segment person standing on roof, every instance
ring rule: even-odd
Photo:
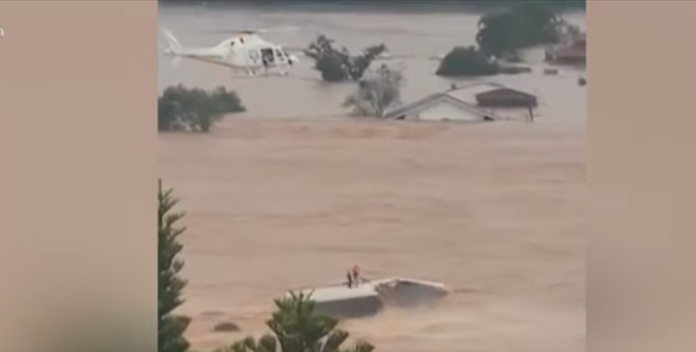
[[[360,269],[358,265],[356,264],[355,263],[351,269],[352,279],[353,283],[357,286],[360,282]]]
[[[352,270],[348,270],[346,273],[347,280],[347,284],[348,288],[352,288],[353,286],[353,275]]]

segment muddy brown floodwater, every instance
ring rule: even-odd
[[[271,299],[287,289],[339,280],[351,263],[361,263],[365,277],[406,276],[444,282],[455,292],[435,308],[424,311],[389,311],[382,316],[347,323],[354,336],[368,338],[383,351],[527,351],[531,352],[584,351],[584,236],[585,232],[583,134],[553,126],[510,122],[474,125],[322,121],[230,120],[211,135],[172,134],[160,136],[159,169],[168,186],[174,186],[187,213],[184,257],[187,262],[184,274],[190,281],[182,311],[195,319],[188,334],[197,347],[212,348],[248,333],[260,333],[272,307]],[[211,333],[213,324],[229,319],[243,326],[242,334]]]
[[[580,352],[585,350],[584,245],[586,229],[584,159],[585,89],[575,83],[583,72],[564,69],[555,77],[538,73],[493,78],[538,93],[541,104],[535,123],[511,122],[476,124],[351,121],[330,117],[343,112],[339,106],[349,86],[326,86],[316,81],[274,79],[230,81],[224,70],[192,63],[173,69],[163,61],[160,65],[160,86],[178,83],[208,88],[222,83],[238,91],[250,110],[245,115],[228,118],[209,135],[163,134],[159,136],[159,173],[168,186],[174,187],[187,214],[183,274],[189,281],[181,312],[194,318],[187,335],[197,349],[210,350],[248,335],[265,333],[264,321],[272,310],[272,299],[291,289],[341,280],[349,265],[360,263],[365,277],[403,276],[444,282],[454,293],[432,308],[413,310],[390,309],[376,317],[342,323],[357,338],[366,338],[384,352]],[[382,40],[396,52],[442,52],[454,45],[472,43],[477,15],[467,14],[380,14],[277,12],[184,10],[161,10],[160,21],[180,36],[181,42],[202,45],[222,39],[210,31],[226,26],[286,26],[301,22],[357,48]],[[433,76],[433,62],[413,60],[407,63],[405,97],[406,101],[448,86],[450,81]],[[275,39],[293,46],[304,46],[317,33],[277,35]],[[243,331],[233,333],[214,333],[212,327],[222,321],[234,321]],[[584,23],[584,15],[575,15],[574,22]],[[306,119],[279,119],[271,117],[294,117]],[[317,74],[305,67],[306,75]]]

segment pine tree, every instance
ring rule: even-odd
[[[343,347],[349,336],[348,332],[337,328],[338,320],[315,312],[315,303],[310,296],[302,293],[293,294],[289,297],[275,300],[276,310],[266,324],[272,332],[257,339],[250,337],[218,350],[216,352],[371,352],[376,348],[368,342],[360,341],[351,346]]]
[[[179,201],[172,196],[173,190],[163,191],[161,179],[159,180],[158,193],[158,352],[186,352],[189,348],[189,343],[183,335],[191,320],[185,317],[174,315],[172,312],[183,303],[182,291],[187,282],[178,275],[184,264],[177,256],[183,247],[176,238],[186,231],[186,227],[177,227],[177,222],[183,218],[184,213],[172,211]]]

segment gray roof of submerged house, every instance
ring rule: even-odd
[[[447,93],[456,98],[469,104],[475,105],[479,97],[491,94],[494,94],[505,91],[528,97],[536,97],[536,95],[517,88],[495,82],[478,82],[476,83],[459,86],[455,86],[446,91]]]
[[[495,113],[481,109],[449,94],[452,90],[432,94],[414,102],[402,106],[387,112],[385,115],[386,118],[395,118],[409,113],[410,112],[424,109],[434,105],[435,104],[442,101],[448,101],[467,111],[471,112],[482,117],[487,117],[495,120],[500,119]]]

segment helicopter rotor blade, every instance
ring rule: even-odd
[[[261,28],[235,28],[217,29],[208,31],[208,33],[219,34],[254,34],[277,33],[285,33],[299,30],[301,28],[298,26],[287,26],[285,27]]]

